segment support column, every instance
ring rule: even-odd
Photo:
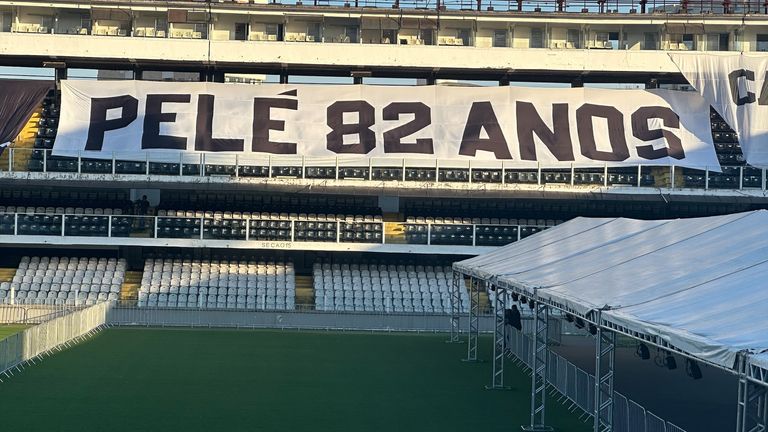
[[[768,431],[768,387],[763,385],[759,385],[748,378],[747,364],[748,360],[743,355],[739,355],[738,362],[739,366],[739,374],[737,410],[737,432],[764,432]]]
[[[468,321],[468,340],[467,357],[463,360],[469,362],[474,362],[478,361],[477,355],[477,351],[479,332],[479,282],[474,278],[470,278],[470,290],[469,294],[470,298],[470,305]]]
[[[488,389],[508,389],[504,385],[504,370],[506,331],[505,312],[507,308],[507,293],[505,289],[498,287],[491,287],[491,291],[495,289],[494,314],[495,318],[492,378],[490,386],[485,387]]]
[[[531,398],[530,425],[526,426],[522,426],[522,430],[532,432],[554,431],[552,427],[546,426],[545,422],[546,418],[546,397],[547,375],[549,354],[548,345],[548,306],[537,301],[534,305],[533,336],[533,348],[531,370],[532,375]]]
[[[602,328],[600,321],[600,315],[598,311],[596,342],[595,385],[594,410],[593,414],[594,422],[594,432],[613,432],[613,411],[614,389],[613,383],[615,358],[615,332]]]
[[[364,84],[363,83],[363,77],[361,76],[354,76],[353,79],[353,84],[358,85]]]
[[[452,287],[450,292],[451,306],[451,320],[450,339],[446,342],[453,343],[460,343],[460,335],[461,331],[460,327],[461,307],[461,291],[463,283],[463,275],[457,271],[453,271],[453,276]]]
[[[279,76],[279,83],[282,84],[288,84],[288,76],[289,76],[287,72],[281,72]]]

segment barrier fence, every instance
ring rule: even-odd
[[[0,324],[39,324],[83,308],[83,306],[65,305],[52,305],[40,303],[36,304],[12,304],[9,302],[0,301]]]
[[[33,362],[41,356],[55,349],[59,349],[90,335],[104,327],[107,322],[107,312],[110,306],[110,302],[104,302],[85,308],[72,311],[29,328],[8,337],[0,341],[0,375],[11,376],[13,368],[17,370],[28,362]]]
[[[451,315],[432,313],[394,313],[293,310],[260,310],[180,309],[139,307],[118,303],[109,311],[107,323],[117,325],[154,326],[165,327],[211,327],[316,330],[426,332],[449,332],[451,327]],[[480,331],[489,332],[493,330],[493,318],[490,314],[480,317]],[[466,315],[461,318],[462,329],[467,327]]]
[[[561,401],[569,405],[570,410],[580,410],[584,419],[593,415],[595,402],[594,398],[595,380],[594,376],[581,369],[558,354],[550,351],[548,360],[547,379],[552,389],[558,393]],[[614,416],[613,432],[685,432],[685,430],[660,418],[632,400],[617,392],[614,392],[613,409]],[[533,358],[533,342],[531,338],[514,329],[508,329],[507,335],[507,350],[524,366],[530,369]]]

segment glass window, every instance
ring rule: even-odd
[[[458,29],[457,32],[457,39],[461,39],[463,47],[464,46],[471,46],[470,33],[469,29]]]
[[[643,50],[654,50],[658,49],[657,34],[652,32],[644,32],[644,37]]]
[[[493,36],[492,47],[507,47],[507,30],[494,30]]]
[[[682,36],[682,43],[686,48],[688,50],[696,50],[695,37],[693,34],[685,34],[683,35]]]
[[[566,48],[580,48],[580,30],[576,29],[568,29],[566,37]]]
[[[758,34],[757,37],[757,51],[764,51],[762,52],[768,51],[768,34]]]
[[[530,48],[544,48],[544,33],[542,29],[538,28],[531,29],[531,34],[529,44]]]

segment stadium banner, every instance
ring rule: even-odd
[[[729,54],[681,53],[669,53],[671,58],[691,85],[701,94],[708,104],[712,105],[738,135],[740,144],[747,163],[756,167],[768,168],[768,57],[764,53],[756,54],[735,53]]]
[[[719,169],[710,131],[708,105],[697,93],[660,90],[574,89],[499,87],[318,85],[261,85],[127,81],[63,81],[60,124],[52,155],[179,162],[179,153],[233,153],[244,156],[292,155],[326,159],[339,157],[498,160],[547,165],[570,164],[664,164]]]

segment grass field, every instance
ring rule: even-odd
[[[25,329],[30,326],[25,325],[7,324],[0,324],[0,340],[1,340],[9,336],[19,332]]]
[[[482,388],[490,379],[490,363],[463,364],[466,345],[444,343],[445,335],[411,335],[214,330],[110,329],[75,347],[55,355],[0,384],[0,429],[10,431],[281,431],[413,431],[426,432],[519,430],[519,425],[528,421],[530,379],[510,363],[506,377],[513,390],[489,391]],[[578,432],[592,430],[553,400],[548,407],[548,416],[557,431]],[[489,352],[491,339],[481,339],[481,353]]]

